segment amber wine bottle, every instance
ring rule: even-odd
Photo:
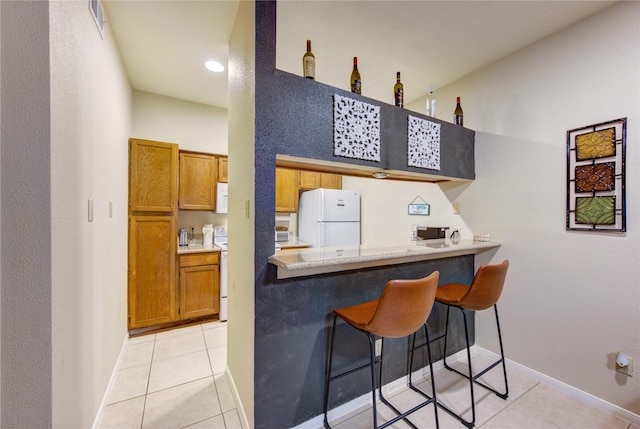
[[[457,104],[454,113],[454,124],[457,125],[463,126],[463,111],[461,107],[460,101],[460,97],[457,97]]]
[[[303,69],[304,77],[309,78],[307,79],[315,80],[315,57],[311,50],[311,41],[307,39],[307,48],[305,53],[303,56]]]
[[[403,107],[403,101],[404,97],[403,90],[403,85],[401,82],[400,72],[398,70],[397,75],[397,79],[393,89],[394,95],[394,102],[396,106]]]
[[[361,76],[357,64],[357,57],[353,57],[353,68],[350,79],[350,85],[352,93],[361,94]]]

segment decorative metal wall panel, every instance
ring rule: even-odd
[[[441,124],[430,121],[409,115],[408,118],[408,148],[407,152],[408,160],[408,166],[436,170],[440,170],[440,134]]]
[[[618,232],[626,232],[625,169],[626,135],[626,118],[616,120],[567,131],[567,203],[566,226],[568,230]]]
[[[380,107],[335,94],[334,99],[334,155],[371,161],[380,161]]]

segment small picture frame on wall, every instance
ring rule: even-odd
[[[567,131],[567,201],[566,224],[567,230],[582,231],[613,232],[626,232],[625,169],[626,135],[626,117],[615,120],[601,123]]]

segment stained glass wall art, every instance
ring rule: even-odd
[[[567,201],[566,228],[570,230],[616,232],[626,232],[625,177],[626,125],[626,117],[612,121],[567,131]]]

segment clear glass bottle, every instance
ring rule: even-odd
[[[426,104],[426,114],[427,116],[435,118],[436,116],[436,98],[434,94],[433,93],[433,85],[430,85],[429,89],[429,93],[427,97]]]

